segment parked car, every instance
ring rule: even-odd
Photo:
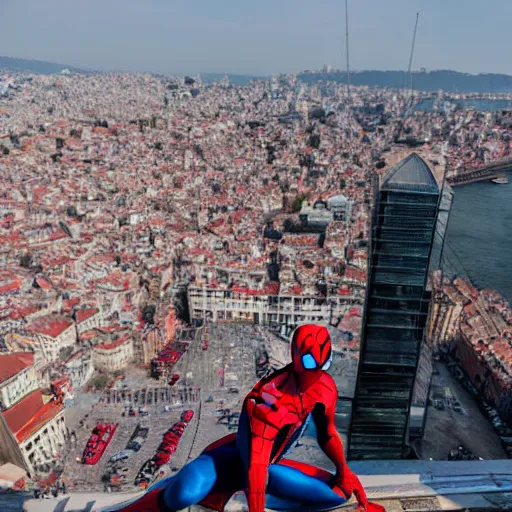
[[[180,375],[179,374],[175,374],[170,378],[169,383],[170,386],[174,385],[180,379]]]
[[[438,399],[434,401],[434,407],[438,410],[445,410],[445,406],[443,401]]]
[[[131,450],[134,452],[138,452],[140,449],[145,439],[142,437],[137,437],[132,440],[126,445],[127,450]]]
[[[95,428],[93,429],[92,434],[88,441],[83,453],[82,464],[95,465],[99,460],[108,446],[119,424],[110,424],[97,424]]]
[[[115,462],[119,462],[128,459],[135,451],[128,449],[117,453],[110,457],[109,462],[113,463]]]
[[[191,421],[192,420],[194,416],[194,412],[191,410],[187,410],[183,412],[182,417],[182,421],[187,422],[187,423]]]

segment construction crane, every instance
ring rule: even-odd
[[[345,0],[345,4],[346,32],[346,59],[347,81],[347,96],[350,97],[350,78],[349,55],[349,40],[348,17],[348,0]]]
[[[415,28],[414,29],[413,38],[410,56],[408,68],[408,84],[406,79],[406,89],[408,85],[411,91],[412,89],[413,82],[412,77],[412,71],[411,71],[414,53],[415,48],[415,44],[417,32],[418,23],[419,19],[419,11],[416,16]]]

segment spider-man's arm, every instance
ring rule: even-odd
[[[245,405],[249,417],[251,434],[248,471],[248,484],[247,497],[250,512],[264,512],[268,470],[274,442],[280,429],[290,421],[288,409],[279,406],[278,400],[283,394],[275,387],[274,383],[268,381],[256,386],[249,394],[246,399]]]
[[[368,510],[368,501],[364,490],[358,478],[350,469],[347,464],[344,453],[342,442],[335,425],[335,412],[337,396],[337,392],[335,390],[332,397],[328,392],[324,392],[324,403],[318,403],[313,410],[313,417],[317,430],[318,441],[321,448],[333,463],[336,468],[336,473],[333,480],[333,484],[341,489],[348,499],[353,493],[361,507]]]

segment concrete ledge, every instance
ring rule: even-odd
[[[441,510],[452,511],[471,509],[485,510],[512,509],[512,460],[496,460],[494,461],[449,462],[439,461],[368,461],[350,463],[351,467],[360,478],[370,499],[384,505],[389,512],[400,511],[408,512]],[[55,499],[41,500],[28,500],[22,505],[25,512],[100,512],[102,508],[133,499],[142,493],[74,493],[71,495]],[[351,502],[340,510],[352,509],[355,505]],[[241,510],[242,505],[233,503],[232,510]]]

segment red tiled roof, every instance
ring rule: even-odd
[[[39,389],[29,394],[16,404],[2,413],[11,431],[15,434],[25,426],[31,418],[35,416],[39,410],[44,405],[41,390]]]
[[[97,330],[93,329],[83,332],[80,336],[80,339],[83,341],[92,339],[99,336],[99,334]]]
[[[29,315],[38,311],[39,311],[39,308],[35,306],[19,306],[14,309],[13,310],[9,315],[11,319],[15,319],[24,318]]]
[[[47,335],[53,338],[55,338],[72,325],[72,323],[70,320],[60,317],[51,317],[47,316],[45,317],[41,317],[37,319],[28,326],[27,329],[32,332]]]
[[[74,297],[70,299],[64,301],[63,304],[64,309],[72,309],[74,305],[75,306],[80,303],[80,298],[76,297]]]
[[[96,348],[104,350],[111,350],[116,348],[123,344],[126,341],[130,339],[130,335],[125,335],[111,342],[107,342],[97,345]]]
[[[41,276],[36,276],[36,281],[40,288],[46,290],[52,289],[52,285],[50,283],[45,277]]]
[[[23,282],[22,278],[18,277],[19,276],[14,276],[10,281],[0,286],[0,294],[8,293],[20,289]]]
[[[0,354],[0,383],[3,383],[26,368],[32,366],[34,363],[34,354],[31,352],[16,352],[18,353],[4,354]]]
[[[80,323],[95,315],[99,310],[95,308],[89,308],[85,309],[80,309],[76,311],[76,323]]]
[[[16,437],[19,443],[25,440],[40,429],[43,425],[53,418],[63,409],[63,405],[54,401],[44,404],[42,398],[41,390],[36,390],[28,395],[14,406],[2,413],[10,429]]]

